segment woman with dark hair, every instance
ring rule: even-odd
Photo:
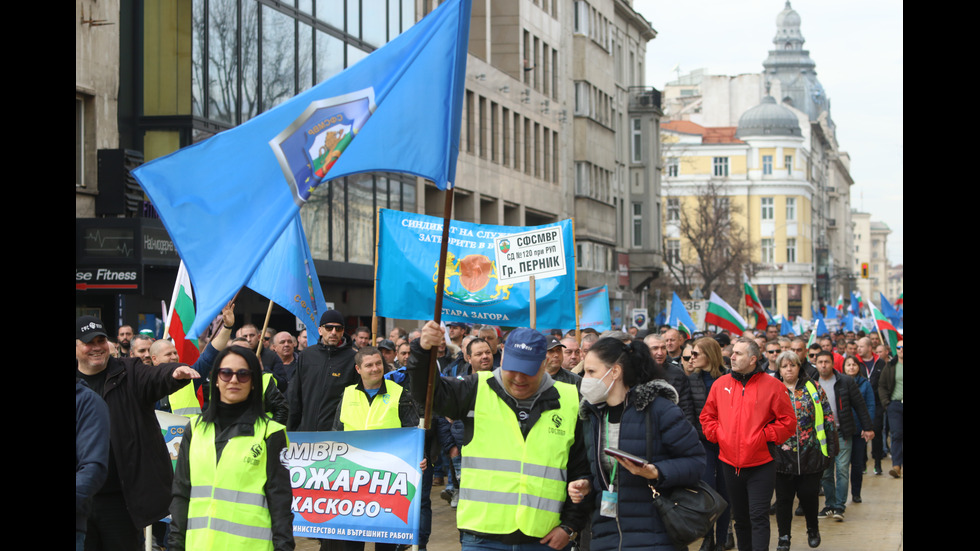
[[[853,416],[858,430],[852,437],[851,471],[850,482],[853,503],[862,503],[861,493],[863,485],[863,474],[866,468],[867,458],[867,443],[859,432],[866,430],[871,430],[871,427],[863,427],[860,420],[861,416],[855,411]],[[843,363],[843,372],[853,378],[865,402],[870,419],[874,419],[877,407],[875,393],[869,381],[862,371],[863,364],[857,356],[845,356]]]
[[[706,464],[701,478],[714,489],[728,502],[729,498],[719,457],[720,449],[718,444],[709,441],[705,438],[700,421],[700,417],[712,385],[719,378],[728,372],[724,365],[724,361],[720,344],[714,338],[703,337],[694,342],[690,352],[684,352],[690,355],[690,362],[694,371],[688,376],[695,409],[695,429],[706,454]],[[713,528],[705,536],[702,542],[701,551],[716,551],[716,549],[724,549],[730,518],[730,507],[726,507]]]
[[[838,451],[837,431],[827,397],[819,382],[811,381],[801,367],[798,355],[792,351],[784,351],[776,359],[776,378],[785,384],[797,418],[796,433],[777,448],[775,457],[776,467],[776,516],[779,536],[777,546],[777,551],[788,551],[790,546],[794,496],[798,496],[806,522],[809,548],[818,547],[821,541],[818,525],[818,495],[821,477],[825,469],[833,463]]]
[[[171,550],[196,549],[293,550],[295,545],[292,534],[291,487],[288,472],[279,460],[280,453],[287,445],[285,427],[269,419],[264,410],[261,367],[255,353],[246,348],[231,345],[218,355],[211,372],[211,399],[208,409],[185,429],[174,476],[171,531],[168,543]]]
[[[696,484],[704,465],[704,451],[693,428],[677,405],[677,392],[662,379],[663,375],[653,361],[647,346],[639,341],[627,344],[612,338],[604,338],[595,343],[585,357],[581,392],[583,399],[580,414],[592,473],[590,478],[571,482],[568,489],[572,501],[578,503],[591,493],[594,507],[591,547],[594,551],[637,549],[675,550],[677,546],[670,538],[653,505],[651,491]],[[603,452],[607,448],[615,448],[644,459],[642,465],[616,458]]]

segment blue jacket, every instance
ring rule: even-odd
[[[859,375],[854,379],[865,402],[871,420],[875,418],[876,404],[875,393],[870,382],[864,377]],[[858,431],[873,430],[873,426],[865,427],[862,424],[860,414],[854,408],[854,416]]]
[[[656,466],[660,476],[655,486],[660,490],[680,486],[691,486],[697,484],[705,465],[705,452],[693,427],[676,404],[678,396],[674,388],[662,380],[654,380],[629,390],[621,422],[618,448],[632,454],[645,457]],[[651,490],[646,479],[634,475],[624,468],[617,468],[615,486],[618,496],[618,518],[611,518],[598,515],[602,491],[609,488],[608,474],[600,469],[597,458],[601,457],[603,444],[600,432],[605,416],[596,406],[583,401],[579,415],[585,422],[584,430],[587,452],[592,471],[591,481],[594,504],[591,550],[595,551],[641,549],[660,549],[674,551],[676,547],[670,539],[652,504]],[[647,417],[653,429],[659,429],[659,439],[655,434],[650,444],[652,453],[647,457]]]
[[[91,506],[91,499],[103,485],[108,473],[109,445],[109,412],[106,403],[80,379],[76,377],[76,531],[86,532],[86,525]]]

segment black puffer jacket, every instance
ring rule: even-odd
[[[705,452],[694,429],[676,404],[677,394],[674,388],[659,379],[632,388],[627,396],[621,421],[618,448],[629,453],[644,457],[657,468],[660,474],[655,487],[662,489],[697,484],[705,465]],[[583,421],[587,452],[592,471],[592,495],[594,505],[591,549],[595,551],[614,550],[676,550],[653,506],[651,492],[646,479],[634,475],[622,467],[616,469],[615,489],[618,493],[618,518],[601,517],[599,510],[602,492],[609,487],[608,474],[600,468],[597,460],[602,452],[604,415],[602,410],[583,400],[579,415]],[[647,456],[647,422],[653,431],[659,430],[659,438],[655,433],[650,443],[651,455]]]
[[[874,427],[868,412],[868,408],[854,379],[847,375],[832,371],[836,381],[834,385],[834,391],[836,395],[838,423],[840,430],[840,437],[849,439],[860,432],[854,418],[855,412],[860,418],[862,427]]]
[[[691,394],[695,415],[694,426],[700,440],[706,440],[702,428],[700,421],[700,414],[707,400],[708,394],[708,388],[703,378],[703,373],[700,369],[687,376],[690,386]],[[723,366],[720,369],[721,373],[718,378],[731,371]]]
[[[345,388],[358,383],[360,379],[356,372],[354,359],[356,352],[351,345],[350,337],[345,335],[342,342],[337,346],[327,346],[320,342],[313,346],[306,348],[300,355],[287,391],[288,403],[288,418],[287,429],[291,431],[329,431],[333,428],[335,415]]]

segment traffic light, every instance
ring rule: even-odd
[[[861,264],[861,277],[865,279],[869,279],[869,263],[865,262]]]

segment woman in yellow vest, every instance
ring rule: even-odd
[[[269,419],[263,409],[262,372],[257,356],[245,347],[231,346],[218,355],[211,373],[211,400],[207,411],[188,425],[181,444],[175,473],[171,509],[172,521],[168,548],[172,550],[292,550],[295,546],[292,534],[291,489],[288,471],[279,460],[280,452],[288,445],[284,426]]]
[[[810,380],[802,369],[797,354],[790,350],[780,354],[776,359],[777,370],[776,377],[786,385],[797,419],[796,433],[778,448],[774,458],[776,463],[776,516],[779,536],[777,550],[789,551],[790,545],[794,497],[798,495],[806,522],[809,547],[816,548],[821,542],[818,526],[819,487],[823,471],[832,464],[838,452],[837,430],[826,394],[818,382]]]

